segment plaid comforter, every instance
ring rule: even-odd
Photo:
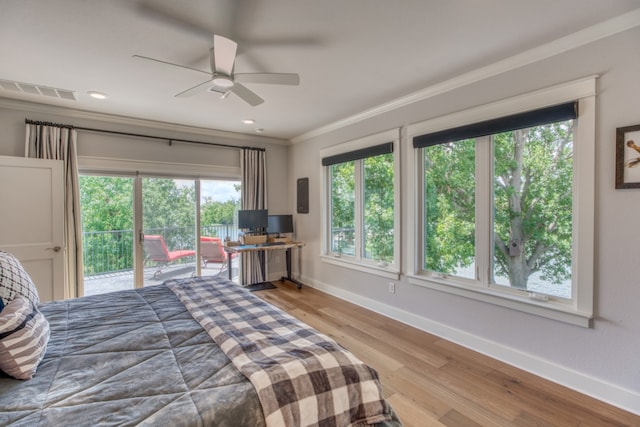
[[[262,405],[267,426],[361,426],[391,420],[391,409],[383,398],[377,373],[331,339],[232,283],[210,283],[204,278],[194,278],[190,280],[167,281],[166,285],[172,290],[234,364],[250,381],[255,387]]]

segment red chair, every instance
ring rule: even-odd
[[[155,262],[161,265],[165,266],[177,260],[182,258],[195,256],[195,250],[179,250],[169,251],[162,235],[145,235],[143,243],[146,254],[145,260],[145,264],[149,261]],[[157,280],[161,278],[162,272],[159,268],[155,273],[153,277]]]
[[[205,268],[207,267],[207,263],[213,263],[220,264],[219,272],[222,271],[228,260],[228,255],[225,251],[221,239],[216,237],[201,236],[201,257]],[[231,259],[235,258],[238,254],[235,253],[231,254]]]

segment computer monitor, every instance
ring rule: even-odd
[[[274,234],[293,233],[293,222],[292,215],[269,215],[268,217],[267,234]]]
[[[238,228],[241,229],[248,230],[253,233],[262,232],[267,228],[268,222],[268,210],[238,210]]]

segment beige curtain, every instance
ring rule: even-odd
[[[267,209],[266,160],[266,154],[263,149],[247,148],[241,149],[241,180],[242,190],[241,209]],[[262,267],[260,261],[259,254],[255,252],[249,252],[241,255],[241,284],[251,284],[261,282],[263,277]]]
[[[26,123],[25,157],[62,160],[64,165],[65,189],[64,235],[65,241],[65,298],[73,298],[83,294],[82,231],[81,227],[80,204],[77,164],[77,131],[68,126],[45,123]]]

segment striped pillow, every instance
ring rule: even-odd
[[[38,366],[45,354],[50,332],[48,322],[42,313],[24,297],[18,296],[5,306],[0,315],[0,369],[14,378],[26,380],[32,378],[36,371]]]

